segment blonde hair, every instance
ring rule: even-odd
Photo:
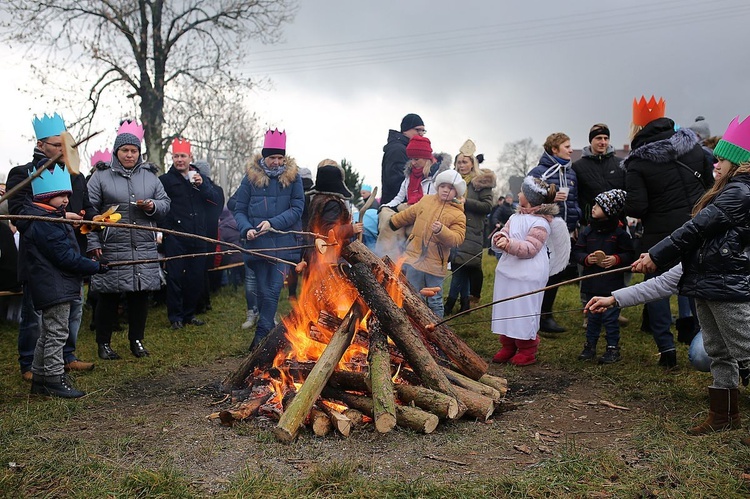
[[[544,150],[549,154],[553,154],[553,149],[558,148],[565,142],[570,140],[569,136],[564,133],[560,132],[556,132],[548,136],[543,146]]]
[[[335,166],[339,167],[340,165],[335,161],[331,159],[326,158],[326,159],[321,160],[317,166],[319,168],[325,166]]]
[[[633,124],[635,123],[631,123],[630,125],[629,132],[629,141],[632,142],[636,134],[642,130],[644,126]]]
[[[750,162],[746,162],[739,164],[731,163],[731,171],[719,178],[714,184],[696,203],[692,211],[692,217],[696,216],[700,211],[713,201],[718,194],[726,185],[732,177],[739,174],[746,173],[750,173]]]

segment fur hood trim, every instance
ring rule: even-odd
[[[532,214],[536,215],[543,216],[550,219],[558,215],[560,211],[559,206],[555,203],[548,204],[543,204],[539,205],[539,209]],[[520,205],[519,205],[515,213],[522,213],[522,209]]]
[[[480,168],[478,172],[472,179],[470,183],[476,191],[488,188],[494,189],[496,186],[496,176],[494,172],[488,169]]]
[[[640,159],[660,164],[664,164],[669,163],[690,151],[696,145],[700,143],[697,136],[691,129],[683,128],[676,132],[669,138],[648,143],[632,151],[623,161],[621,165],[623,168],[627,169],[629,163],[634,159]]]
[[[430,170],[431,174],[425,177],[434,178],[438,174],[442,172],[451,168],[452,164],[452,159],[450,155],[446,153],[435,153],[434,155],[439,161],[431,166]],[[405,167],[405,177],[407,180],[410,176],[412,170],[411,161],[407,160]],[[437,166],[437,169],[434,168]]]
[[[248,164],[246,170],[246,174],[250,182],[256,187],[262,188],[268,186],[270,178],[260,166],[261,154],[257,153]],[[294,158],[285,155],[286,165],[286,169],[278,178],[281,185],[285,188],[293,183],[299,173],[299,169]]]

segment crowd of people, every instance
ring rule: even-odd
[[[606,123],[592,125],[581,158],[573,162],[570,136],[558,131],[547,136],[538,165],[529,171],[516,198],[512,192],[496,200],[497,179],[470,138],[453,154],[434,152],[421,116],[411,113],[403,117],[399,130],[390,130],[383,151],[380,199],[369,185],[360,185],[361,202],[355,207],[340,164],[327,158],[318,164],[315,178],[286,154],[286,132],[267,130],[262,149],[248,164],[240,186],[229,198],[211,179],[209,165],[194,159],[190,141],[176,137],[171,146],[172,165],[160,176],[158,166],[143,161],[143,128],[134,121],[121,122],[112,150],[94,154],[92,176],[70,175],[58,153],[64,148],[65,123],[58,114],[33,119],[37,141],[32,161],[9,171],[7,189],[17,186],[39,169],[46,170],[8,200],[8,213],[37,217],[13,221],[19,237],[2,225],[4,256],[17,247],[17,277],[7,289],[22,290],[18,345],[20,370],[34,393],[65,397],[82,397],[66,375],[67,370],[92,370],[95,364],[78,359],[75,353],[84,302],[83,278],[87,278],[100,359],[120,359],[111,342],[120,307],[126,310],[130,352],[136,357],[150,356],[144,336],[150,296],[163,291],[171,329],[205,325],[195,314],[210,307],[208,270],[215,261],[215,238],[242,245],[246,250],[228,278],[244,287],[247,311],[243,329],[256,328],[250,348],[255,350],[275,325],[278,304],[285,282],[294,298],[298,279],[312,278],[303,265],[299,278],[289,264],[303,260],[307,266],[337,258],[304,250],[303,231],[334,235],[342,245],[358,237],[379,256],[402,261],[404,274],[437,317],[469,311],[482,300],[482,261],[488,246],[497,259],[490,330],[499,336],[500,347],[492,361],[524,366],[536,363],[541,333],[558,334],[566,332],[553,316],[557,291],[568,280],[581,276],[580,307],[588,312],[581,360],[609,364],[620,361],[620,307],[646,302],[641,328],[651,333],[660,354],[659,364],[669,370],[678,364],[669,296],[679,294],[678,340],[690,344],[689,357],[697,368],[712,370],[709,419],[690,431],[695,434],[738,426],[737,389],[740,378],[749,379],[750,262],[746,235],[750,227],[750,120],[734,119],[720,141],[711,137],[704,117],[684,129],[667,117],[664,100],[634,100],[628,156],[616,157]],[[644,283],[626,287],[629,271],[645,273]],[[598,357],[597,344],[603,328],[607,346]],[[10,274],[15,270],[4,263],[1,270]],[[101,226],[86,221],[118,222]],[[66,218],[71,224],[55,223],[56,218]]]

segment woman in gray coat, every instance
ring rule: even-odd
[[[156,227],[156,223],[169,212],[170,201],[157,175],[157,169],[153,164],[142,163],[141,148],[142,128],[134,122],[124,122],[120,128],[114,144],[111,165],[95,171],[88,183],[89,196],[93,206],[101,213],[114,206],[122,218],[118,223]],[[113,360],[121,358],[110,346],[112,331],[117,312],[121,293],[125,293],[127,302],[130,348],[134,356],[141,357],[150,355],[143,345],[148,306],[148,292],[161,289],[160,266],[156,263],[115,267],[106,275],[100,274],[91,278],[91,288],[99,293],[96,314],[96,337],[99,357],[106,360]],[[88,237],[88,253],[93,257],[109,262],[158,258],[156,232],[108,227],[101,231],[90,233]]]

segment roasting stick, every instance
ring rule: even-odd
[[[106,263],[108,267],[114,267],[152,263],[160,263],[173,260],[187,258],[193,258],[205,256],[235,254],[239,252],[238,250],[225,250],[227,251],[222,251],[198,253],[193,253],[168,257],[152,259],[121,261],[115,261]]]
[[[433,330],[438,326],[446,323],[471,312],[492,306],[495,304],[513,300],[523,297],[553,289],[561,286],[578,282],[595,277],[605,275],[631,271],[631,267],[616,268],[597,273],[579,277],[548,286],[535,290],[508,297],[475,307],[456,314],[448,318],[446,318],[434,324],[429,324],[425,327],[429,330]]]

